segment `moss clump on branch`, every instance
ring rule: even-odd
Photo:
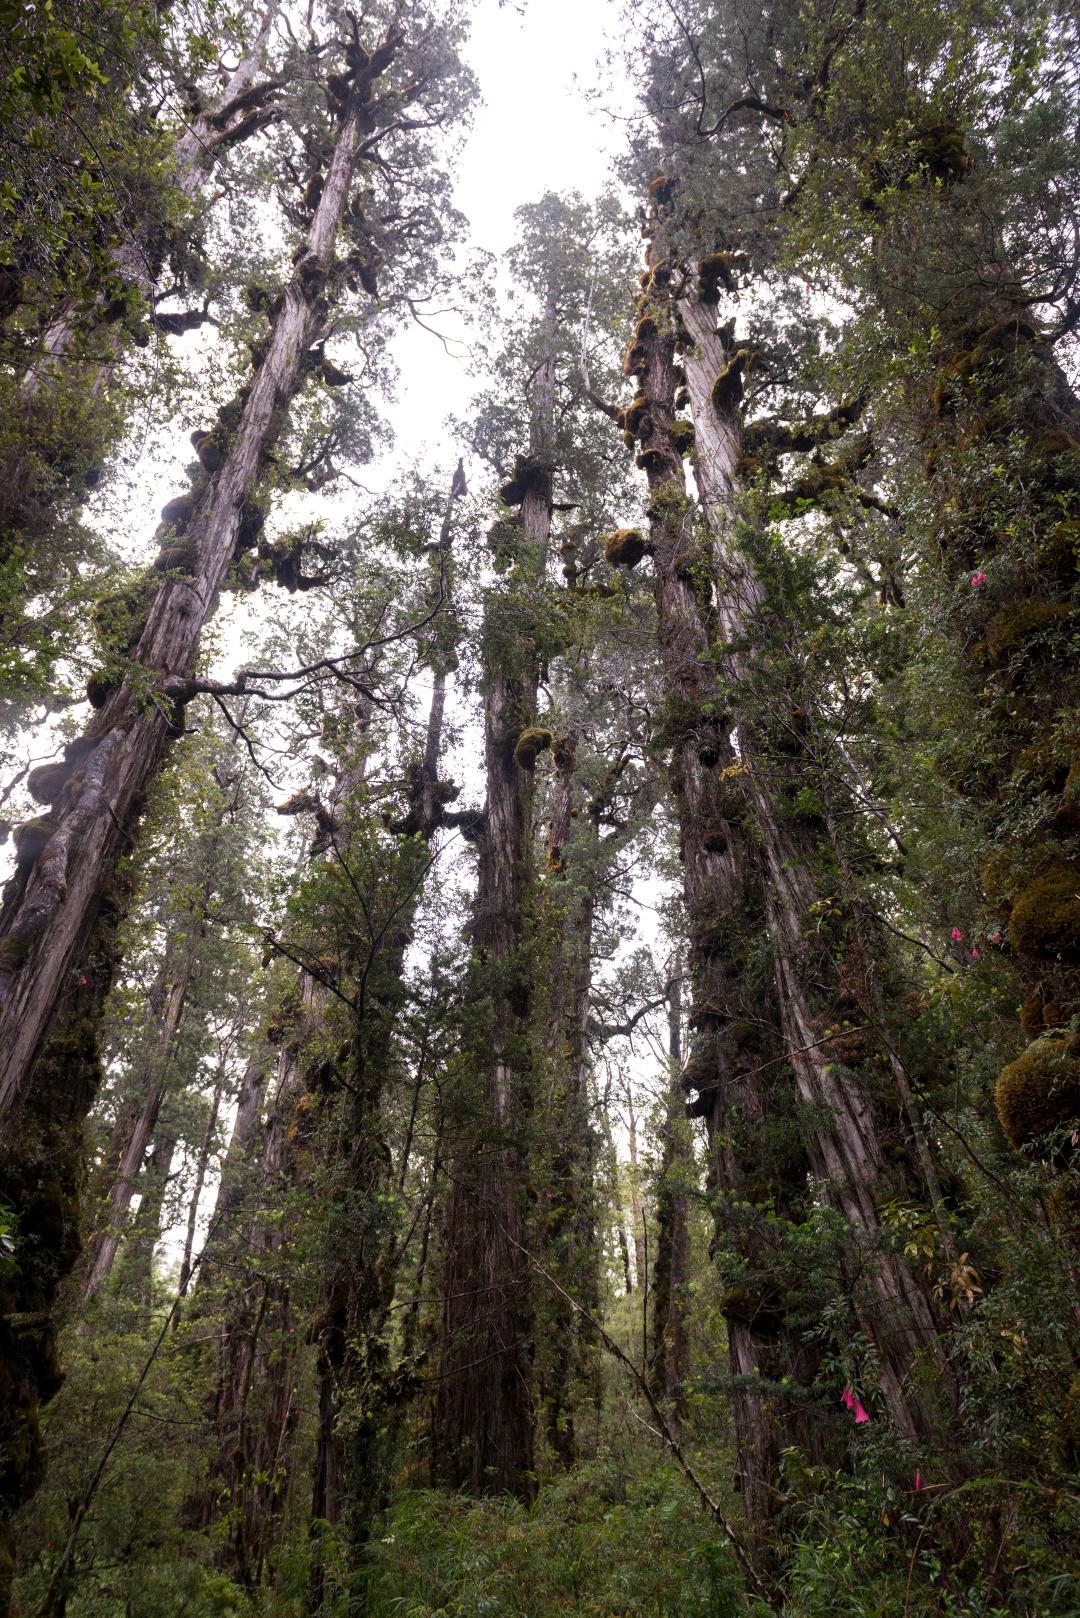
[[[643,393],[638,393],[624,413],[622,422],[625,432],[633,437],[639,435],[643,421],[649,405],[647,397]]]
[[[500,487],[499,497],[504,504],[510,506],[521,505],[529,493],[549,494],[551,478],[550,468],[527,456],[517,455],[512,477]]]
[[[695,444],[695,434],[693,425],[690,421],[677,419],[672,426],[672,436],[674,444],[680,455],[685,457],[693,451]]]
[[[26,821],[14,829],[13,838],[19,865],[27,865],[33,863],[43,851],[52,836],[58,828],[56,822],[49,816],[37,816]]]
[[[918,156],[921,165],[928,168],[933,177],[947,184],[966,176],[973,168],[973,161],[966,149],[963,135],[958,126],[952,123],[944,123],[927,127],[920,132],[918,138]]]
[[[65,786],[72,773],[72,766],[66,762],[58,762],[39,766],[31,770],[27,778],[27,787],[31,795],[38,803],[53,804],[61,797]]]
[[[604,543],[604,552],[606,560],[613,566],[622,566],[633,569],[652,549],[640,531],[632,528],[624,528],[616,531],[606,537]]]
[[[1002,668],[1012,657],[1038,638],[1063,628],[1075,612],[1069,604],[1043,601],[1032,601],[1019,608],[1005,608],[993,618],[987,628],[986,641],[987,653],[992,664]]]
[[[178,531],[182,529],[190,519],[194,512],[196,503],[194,497],[188,493],[176,497],[168,502],[162,509],[160,515],[162,527],[173,527]]]
[[[628,347],[624,357],[623,372],[626,377],[643,376],[647,368],[647,356],[643,347],[635,338]]]
[[[735,353],[715,379],[711,392],[712,407],[720,414],[727,414],[737,407],[742,398],[744,377],[752,370],[755,357],[751,350],[742,348]]]
[[[664,206],[672,200],[677,190],[677,181],[672,177],[661,173],[649,183],[648,192],[651,199],[657,206]]]
[[[782,1313],[765,1292],[746,1287],[730,1287],[720,1297],[720,1313],[727,1319],[749,1325],[760,1333],[770,1333],[779,1331],[783,1323]]]
[[[1070,1053],[1068,1040],[1061,1038],[1040,1038],[1001,1071],[995,1091],[995,1103],[1002,1128],[1011,1145],[1018,1150],[1026,1149],[1035,1140],[1080,1119],[1080,1060]]]
[[[697,290],[700,300],[707,305],[716,304],[719,300],[721,286],[730,293],[736,291],[736,283],[732,272],[733,254],[727,251],[717,251],[702,258],[698,266]]]
[[[121,683],[117,678],[108,675],[103,671],[97,671],[89,677],[86,687],[86,696],[92,708],[99,710],[105,706],[111,696]]]
[[[1024,887],[1013,903],[1008,926],[1010,944],[1020,953],[1051,958],[1063,955],[1071,959],[1080,955],[1080,868],[1061,862],[1051,866]]]
[[[642,450],[636,458],[635,463],[639,469],[648,474],[663,472],[669,463],[662,450],[655,448],[647,448]]]
[[[532,726],[524,729],[519,735],[513,751],[514,762],[522,769],[529,771],[534,769],[536,760],[539,754],[550,748],[554,740],[553,732],[545,728]]]

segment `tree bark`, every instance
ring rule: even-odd
[[[486,795],[472,928],[476,1004],[487,1006],[487,1025],[468,1062],[473,1094],[460,1097],[462,1116],[452,1121],[451,1188],[444,1233],[443,1344],[434,1439],[435,1472],[441,1483],[478,1494],[509,1490],[528,1497],[533,1491],[533,1385],[529,1272],[525,1248],[527,1145],[532,1077],[529,1043],[533,971],[527,952],[532,888],[531,816],[535,751],[521,752],[535,719],[539,672],[535,653],[522,643],[520,625],[504,623],[498,642],[489,601],[492,652],[485,673],[484,712]],[[529,451],[515,479],[521,503],[521,551],[510,588],[516,605],[544,578],[551,527],[555,390],[555,300],[549,293],[543,319],[545,357],[532,377]]]
[[[111,969],[104,960],[104,931],[99,930],[95,971],[86,970],[100,913],[122,899],[113,879],[118,853],[131,842],[144,797],[181,725],[182,704],[194,694],[193,672],[199,639],[234,557],[253,541],[260,520],[253,501],[270,449],[305,375],[305,358],[326,328],[325,296],[335,242],[362,147],[373,142],[373,88],[399,47],[401,35],[392,31],[353,76],[319,202],[273,323],[265,356],[254,372],[238,426],[221,465],[196,492],[183,532],[184,577],[162,575],[131,653],[131,673],[110,691],[83,738],[66,749],[72,772],[50,814],[15,832],[20,862],[0,915],[0,1197],[20,1215],[24,1230],[39,1222],[76,1226],[76,1202],[63,1183],[77,1179],[81,1127],[97,1087],[96,1060],[90,1060],[100,1002],[87,1003],[87,987],[107,988]],[[37,1454],[35,1403],[53,1376],[18,1354],[14,1364],[0,1366],[5,1405],[19,1434],[12,1442],[19,1455]],[[4,1307],[15,1313],[50,1311],[64,1272],[53,1250],[46,1263],[27,1263],[4,1289]],[[77,1082],[62,1071],[59,1079],[38,1055],[64,997],[71,992],[83,1011],[75,1034],[81,1054]],[[14,1509],[36,1487],[36,1462],[17,1465],[0,1491],[4,1505]],[[398,103],[377,112],[385,120],[396,116]]]
[[[689,1370],[688,1314],[689,1250],[687,1191],[693,1172],[693,1153],[681,1082],[682,1062],[682,1012],[681,979],[676,970],[669,997],[668,1013],[669,1025],[668,1047],[670,1070],[666,1095],[656,1213],[657,1239],[653,1275],[653,1350],[650,1373],[654,1392],[667,1411],[672,1429],[677,1437],[686,1414],[686,1381]]]
[[[592,978],[593,923],[596,899],[592,863],[598,849],[599,793],[589,814],[574,817],[575,737],[558,740],[554,758],[556,781],[548,831],[547,879],[543,891],[540,924],[545,943],[539,946],[548,982],[544,1012],[547,1056],[542,1131],[551,1144],[543,1181],[540,1239],[546,1265],[571,1295],[593,1313],[598,1299],[599,1283],[594,1184],[597,1151],[589,1104],[587,1034]],[[573,1466],[577,1452],[574,1419],[574,1382],[589,1347],[580,1330],[580,1316],[563,1294],[556,1291],[547,1304],[551,1312],[549,1329],[540,1347],[544,1429],[553,1452],[564,1466]]]
[[[948,1386],[944,1349],[930,1302],[903,1257],[888,1247],[877,1210],[887,1191],[879,1120],[865,1090],[851,1080],[821,1035],[836,1015],[836,960],[831,962],[833,996],[821,991],[810,971],[807,929],[821,895],[804,852],[770,792],[767,775],[754,757],[754,716],[738,713],[740,777],[764,862],[767,926],[772,947],[781,1027],[804,1119],[808,1156],[820,1191],[843,1216],[855,1246],[854,1271],[862,1276],[852,1296],[859,1322],[877,1351],[877,1374],[886,1405],[899,1431],[911,1437],[939,1431],[949,1412],[941,1408],[941,1389]],[[726,645],[743,643],[753,614],[763,604],[764,590],[732,538],[739,443],[739,388],[725,405],[717,400],[716,381],[736,359],[736,348],[718,332],[714,310],[686,292],[677,306],[688,337],[685,364],[695,435],[695,468],[710,536],[719,634]],[[741,653],[728,653],[723,663],[731,686],[738,693]],[[920,1365],[931,1370],[936,1396],[915,1373]]]
[[[754,1279],[725,1293],[738,1473],[750,1524],[760,1534],[774,1509],[772,1481],[782,1443],[795,1441],[799,1412],[784,1398],[765,1391],[802,1362],[775,1296],[760,1220],[741,1211],[797,1193],[805,1169],[768,1149],[763,1125],[777,1104],[791,1113],[784,1068],[766,1059],[777,1039],[770,993],[746,974],[745,932],[762,884],[753,842],[730,809],[729,774],[737,763],[726,696],[713,664],[709,593],[700,580],[708,565],[693,521],[681,457],[673,433],[676,368],[668,254],[662,227],[653,216],[647,259],[651,277],[626,369],[639,377],[638,465],[648,475],[650,534],[662,678],[666,694],[665,728],[672,747],[671,782],[679,822],[684,891],[690,920],[689,972],[694,998],[689,1020],[695,1037],[683,1075],[684,1088],[700,1092],[691,1109],[708,1122],[712,1176],[726,1237],[738,1247]],[[717,419],[717,430],[735,463],[735,430]]]
[[[165,961],[156,984],[149,995],[148,1020],[156,1024],[154,1048],[135,1088],[142,1096],[142,1103],[123,1147],[101,1227],[88,1240],[81,1291],[84,1306],[107,1280],[111,1274],[133,1196],[154,1134],[166,1089],[166,1078],[196,965],[194,949],[187,948],[175,977]]]

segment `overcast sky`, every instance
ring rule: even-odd
[[[578,191],[590,198],[611,181],[610,155],[622,138],[622,127],[583,94],[596,86],[598,62],[617,17],[616,0],[527,0],[522,16],[514,1],[480,0],[465,55],[479,82],[482,102],[459,166],[455,204],[468,221],[474,245],[500,255],[514,243],[514,209],[539,199],[546,191]],[[448,413],[462,411],[473,389],[463,359],[450,359],[436,338],[416,329],[400,337],[394,348],[401,371],[400,402],[390,410],[401,453],[407,456],[422,444],[442,447],[441,423]]]

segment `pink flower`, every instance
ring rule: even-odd
[[[856,1401],[854,1396],[850,1387],[845,1387],[841,1396],[841,1400],[845,1407],[850,1411],[854,1409]]]
[[[986,575],[983,571],[978,571],[972,575],[971,582],[971,588],[976,589],[986,582]]]
[[[860,1401],[855,1400],[855,1421],[857,1425],[870,1420],[868,1413],[865,1410]]]
[[[971,952],[971,956],[973,960],[978,959],[979,957],[979,951],[977,946],[973,946]]]
[[[995,944],[1000,944],[1002,940],[1002,934],[998,931],[991,935],[990,941]]]
[[[954,926],[951,933],[951,937],[954,942],[962,942],[964,938],[963,931]]]
[[[921,1477],[921,1470],[916,1470],[914,1487],[916,1492],[920,1492],[923,1487],[923,1481]]]

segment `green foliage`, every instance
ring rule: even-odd
[[[740,1598],[741,1582],[728,1549],[696,1505],[679,1476],[665,1462],[627,1468],[602,1459],[576,1468],[543,1490],[531,1509],[508,1499],[476,1502],[432,1492],[404,1495],[386,1515],[372,1547],[371,1612],[374,1618],[408,1614],[410,1618],[546,1618],[553,1614],[589,1614],[641,1618],[721,1618],[748,1610]]]

